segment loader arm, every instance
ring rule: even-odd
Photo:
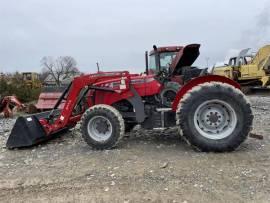
[[[72,115],[73,110],[78,102],[78,98],[80,94],[82,89],[87,88],[83,96],[91,89],[95,90],[111,92],[115,92],[117,91],[111,88],[95,86],[94,84],[99,82],[102,76],[102,80],[110,79],[116,77],[126,77],[128,78],[129,73],[127,72],[118,72],[114,74],[116,75],[109,74],[107,73],[103,75],[88,75],[78,77],[74,78],[74,79],[67,89],[60,98],[57,103],[55,107],[52,111],[53,111],[61,104],[62,100],[66,100],[63,108],[59,116],[55,119],[53,123],[47,121],[49,120],[45,119],[40,119],[40,121],[45,129],[48,135],[49,134],[56,132],[66,127],[71,126],[69,125],[74,126],[81,118],[83,112],[79,114],[75,115]],[[79,103],[81,100],[81,98],[79,98]]]
[[[74,78],[74,79],[67,89],[60,98],[54,108],[50,113],[44,113],[41,115],[33,115],[25,117],[19,117],[16,122],[12,130],[7,142],[6,146],[9,148],[26,147],[35,145],[40,143],[49,139],[58,133],[66,130],[75,126],[80,120],[82,115],[86,109],[83,109],[81,112],[73,114],[73,111],[78,102],[82,101],[81,96],[85,96],[86,93],[91,89],[102,91],[109,91],[114,93],[112,94],[119,94],[123,91],[115,89],[106,87],[98,86],[99,82],[106,80],[109,81],[110,79],[121,78],[126,78],[127,84],[130,80],[130,76],[128,71],[121,72],[108,72],[95,74],[91,74],[78,77]],[[63,102],[61,101],[65,100],[65,104],[62,110],[58,109],[58,106]],[[85,95],[80,95],[81,92],[85,87],[87,91],[83,94]],[[88,107],[90,107],[88,103]]]

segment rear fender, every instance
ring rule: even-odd
[[[177,107],[179,103],[185,94],[194,87],[207,82],[217,82],[226,83],[235,87],[236,88],[240,89],[240,85],[236,82],[228,78],[222,76],[214,75],[206,75],[208,76],[203,76],[193,79],[183,86],[182,87],[177,94],[175,98],[172,106],[172,110],[175,111],[177,110]]]

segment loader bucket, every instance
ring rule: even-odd
[[[6,146],[6,147],[10,149],[15,148],[27,147],[35,145],[39,143],[48,139],[48,136],[47,136],[45,131],[39,121],[35,115],[31,115],[33,116],[25,117],[20,117],[17,119],[15,124],[7,141]]]

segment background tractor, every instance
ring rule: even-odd
[[[250,105],[241,91],[238,83],[225,77],[213,75],[203,75],[201,71],[191,66],[199,55],[199,44],[194,44],[183,47],[154,47],[153,51],[146,55],[146,69],[144,74],[132,74],[127,71],[117,72],[103,72],[75,77],[59,99],[52,111],[25,117],[19,117],[16,122],[7,141],[7,148],[13,148],[31,146],[52,138],[57,134],[73,127],[81,121],[81,132],[84,139],[93,149],[110,149],[116,146],[126,132],[138,124],[147,129],[165,129],[176,125],[187,142],[199,150],[221,152],[234,150],[246,139],[252,127],[253,116]],[[64,105],[61,110],[59,107],[64,101]]]
[[[39,79],[39,74],[34,72],[23,72],[22,75],[24,83],[29,87],[33,89],[37,88],[41,88],[41,83]]]
[[[246,93],[253,89],[266,89],[270,84],[270,45],[267,45],[259,49],[255,56],[248,54],[250,49],[245,49],[241,51],[237,57],[233,57],[229,59],[229,64],[221,67],[213,67],[213,74],[220,75],[227,77],[237,82],[241,85],[243,91]]]

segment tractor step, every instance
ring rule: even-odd
[[[160,130],[165,129],[172,126],[175,126],[175,112],[172,111],[172,108],[156,108],[150,115],[142,125],[143,128],[148,129],[153,129]]]
[[[157,108],[156,111],[159,112],[168,112],[172,110],[172,108]]]

